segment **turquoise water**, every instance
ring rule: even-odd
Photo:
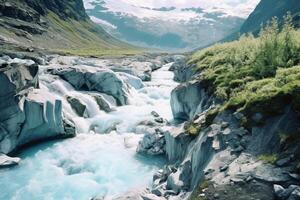
[[[0,186],[1,190],[0,195],[0,200],[7,200],[11,199],[18,200],[38,200],[42,199],[53,200],[59,199],[64,200],[70,199],[75,200],[80,200],[89,199],[96,196],[109,196],[119,194],[133,188],[145,186],[150,186],[153,173],[164,164],[163,158],[147,158],[137,155],[134,148],[125,148],[123,143],[124,136],[113,134],[109,135],[85,134],[73,139],[63,141],[46,143],[26,150],[20,155],[22,161],[19,166],[9,169],[0,169]]]
[[[144,134],[137,133],[136,127],[139,123],[152,119],[151,111],[155,111],[168,120],[172,120],[172,114],[170,106],[170,93],[177,84],[173,80],[173,73],[168,71],[170,63],[152,73],[152,81],[145,83],[145,87],[139,90],[131,88],[130,95],[130,105],[119,107],[114,112],[106,113],[100,110],[96,104],[94,99],[85,92],[77,91],[64,81],[52,77],[48,74],[40,74],[40,83],[41,89],[49,91],[63,102],[64,115],[73,120],[79,133],[75,138],[46,143],[26,149],[18,156],[22,158],[20,165],[9,169],[0,169],[0,200],[88,200],[94,197],[112,197],[133,189],[151,186],[153,174],[165,164],[164,158],[144,157],[136,153],[137,146]],[[67,94],[72,94],[86,104],[89,118],[78,117],[71,108],[65,98]],[[108,134],[103,134],[112,126],[116,127]],[[99,127],[94,131],[90,131],[91,126]]]

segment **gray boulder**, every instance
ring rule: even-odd
[[[71,84],[75,89],[80,90],[96,91],[110,95],[114,97],[117,101],[118,105],[124,105],[128,104],[128,90],[127,86],[121,78],[117,74],[110,70],[103,70],[90,67],[86,66],[87,67],[73,66],[68,68],[54,69],[50,70],[51,74],[59,75],[63,79]]]
[[[140,89],[144,87],[144,85],[141,79],[135,76],[131,75],[127,73],[124,73],[121,72],[117,73],[125,83],[129,84],[130,86],[136,89]]]
[[[139,143],[137,150],[138,153],[144,153],[150,155],[161,155],[165,153],[165,139],[164,135],[161,131],[157,130],[156,129],[155,133],[146,133],[143,138]]]
[[[96,101],[96,102],[98,105],[100,109],[100,110],[104,110],[106,112],[110,112],[115,111],[116,102],[111,102],[105,98],[105,96],[101,94],[92,94],[92,95]]]
[[[68,97],[66,98],[69,103],[74,111],[75,111],[78,116],[83,117],[88,117],[87,114],[86,110],[87,108],[85,104],[78,99],[70,96],[66,96]]]
[[[180,179],[180,175],[181,175],[179,171],[174,173],[170,174],[167,180],[167,189],[174,191],[177,194],[181,193],[180,192],[184,186],[184,182],[181,180]]]
[[[291,194],[288,199],[289,200],[299,200],[300,198],[300,188],[299,187],[295,189]]]
[[[187,60],[185,56],[178,56],[174,59],[174,62],[171,66],[169,70],[174,72],[174,80],[182,83],[190,80],[195,73],[194,67],[193,65],[189,65],[187,64]]]

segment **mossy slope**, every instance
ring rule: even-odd
[[[291,18],[287,16],[286,22],[284,27],[280,28],[275,20],[262,30],[260,35],[257,39],[251,35],[243,36],[237,41],[215,45],[209,48],[200,51],[191,56],[190,60],[190,64],[196,64],[195,70],[200,74],[198,80],[202,82],[208,92],[220,99],[224,102],[222,109],[230,109],[242,111],[249,114],[257,112],[262,112],[268,114],[280,113],[286,104],[292,103],[296,111],[300,113],[300,98],[299,94],[300,90],[300,32],[292,28],[291,23]]]

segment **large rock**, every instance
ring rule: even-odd
[[[18,138],[18,145],[22,145],[36,141],[54,138],[58,138],[69,137],[73,136],[73,134],[69,135],[66,134],[63,124],[62,111],[62,102],[55,98],[49,98],[52,94],[48,94],[43,91],[39,90],[34,90],[28,94],[28,95],[25,99],[24,106],[23,110],[25,115],[25,120],[20,134]]]
[[[62,111],[62,102],[59,100],[52,97],[53,95],[34,88],[38,88],[38,66],[32,60],[11,59],[8,57],[1,57],[0,75],[0,153],[6,154],[14,150],[23,145],[45,139],[57,137],[65,137],[70,135],[66,134],[63,126]]]
[[[164,133],[158,129],[156,129],[154,133],[146,133],[143,138],[139,143],[137,150],[138,153],[144,153],[150,155],[160,155],[165,153],[165,140]]]
[[[295,189],[291,194],[288,199],[289,200],[299,200],[300,198],[300,188],[299,187]]]
[[[132,87],[136,89],[140,89],[144,87],[144,85],[141,79],[135,76],[131,75],[127,73],[118,72],[117,74],[121,77],[124,82],[128,84]]]
[[[75,89],[80,90],[96,91],[110,95],[114,97],[117,101],[118,105],[124,105],[128,104],[128,87],[124,82],[117,74],[110,70],[104,70],[86,66],[86,67],[77,66],[67,67],[69,68],[54,69],[50,70],[52,74],[59,75],[63,79],[71,84]]]
[[[31,87],[38,87],[38,78],[37,74],[38,70],[38,66],[34,62],[29,60],[11,59],[7,57],[0,58],[1,62],[0,71],[0,117],[0,152],[7,153],[14,149],[17,145],[17,137],[18,137],[25,119],[25,114],[22,110],[22,101],[20,101],[21,97],[26,90]]]
[[[152,68],[157,68],[150,62],[140,61],[132,60],[128,58],[129,59],[116,60],[111,63],[108,64],[112,65],[112,67],[108,66],[105,67],[108,67],[115,72],[117,72],[126,73],[139,78],[143,81],[149,81],[151,80],[151,76]]]
[[[197,82],[189,82],[182,84],[177,87],[172,91],[171,96],[171,106],[173,115],[175,119],[183,120],[187,120],[191,119],[197,114],[207,109],[212,105],[213,105],[213,99],[207,95],[206,91],[205,90],[201,88],[201,84]]]
[[[100,110],[104,110],[106,112],[111,112],[116,110],[115,107],[117,104],[114,98],[104,94],[92,94],[92,95],[96,101],[96,102],[98,105],[100,109]]]

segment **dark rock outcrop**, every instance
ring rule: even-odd
[[[75,111],[78,116],[83,117],[85,116],[86,110],[86,105],[83,104],[85,103],[82,103],[79,99],[69,96],[66,98],[69,103],[74,111]]]

